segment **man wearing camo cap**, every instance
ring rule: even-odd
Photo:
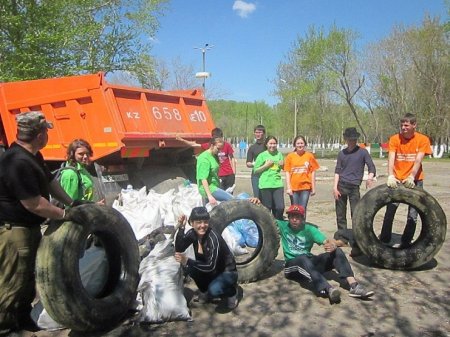
[[[16,115],[17,127],[17,139],[0,157],[0,305],[0,336],[8,336],[15,331],[22,329],[31,330],[36,328],[30,317],[31,304],[35,296],[35,281],[34,272],[36,253],[41,237],[41,224],[47,219],[68,219],[65,215],[65,210],[52,205],[49,201],[50,194],[66,205],[70,205],[74,203],[61,187],[47,167],[40,150],[44,148],[48,141],[48,129],[52,129],[53,125],[46,120],[44,114],[39,111],[33,111]]]

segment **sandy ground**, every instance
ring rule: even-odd
[[[349,258],[357,278],[367,287],[375,291],[373,298],[366,300],[353,299],[347,296],[347,290],[342,289],[342,303],[330,305],[328,299],[317,297],[309,290],[295,282],[285,279],[283,273],[283,260],[281,248],[274,263],[264,279],[254,283],[239,285],[241,298],[238,308],[233,311],[226,310],[222,303],[201,305],[191,302],[193,322],[170,322],[162,324],[140,325],[131,325],[123,324],[106,332],[90,334],[64,330],[56,332],[39,331],[33,335],[58,337],[69,336],[106,336],[110,337],[141,336],[303,336],[311,337],[328,336],[344,337],[351,336],[378,336],[383,337],[406,336],[450,337],[450,292],[449,288],[450,274],[450,245],[447,232],[447,239],[440,251],[430,263],[414,271],[396,271],[384,269],[372,265],[366,257]],[[334,160],[318,160],[323,169],[317,175],[318,184],[317,195],[310,198],[308,210],[308,220],[318,225],[330,238],[336,229],[333,197],[331,193],[334,165]],[[426,175],[425,188],[437,199],[444,210],[448,220],[450,217],[450,186],[449,177],[450,161],[436,162],[426,161],[424,165]],[[250,171],[244,165],[244,160],[239,160],[236,193],[244,192],[251,193],[250,180]],[[379,173],[378,184],[386,182],[386,160],[376,158],[375,162]],[[395,230],[401,233],[406,210],[400,210],[396,218],[398,225]],[[186,285],[186,297],[191,300],[196,289],[195,284],[191,282]],[[330,274],[330,283],[338,287],[335,274]],[[29,332],[22,332],[23,336],[34,336]],[[360,191],[365,194],[364,183]],[[375,232],[379,227],[378,222],[375,226]],[[343,248],[349,254],[350,248]]]

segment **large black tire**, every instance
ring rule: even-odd
[[[212,209],[211,214],[210,225],[216,232],[220,233],[232,222],[239,219],[249,219],[254,221],[258,228],[259,236],[259,242],[251,258],[242,263],[237,263],[238,275],[238,282],[245,283],[256,281],[270,268],[278,253],[279,245],[279,232],[273,216],[263,205],[256,205],[246,200],[231,200],[222,203]]]
[[[408,189],[401,185],[395,189],[391,189],[385,183],[367,192],[360,200],[355,209],[353,216],[353,228],[356,241],[363,252],[375,263],[386,268],[393,269],[407,269],[416,268],[423,265],[428,262],[438,253],[444,242],[446,235],[447,223],[445,213],[435,198],[425,191],[421,189]],[[381,208],[391,202],[395,202],[407,204],[416,208],[420,216],[422,224],[422,228],[418,237],[409,248],[400,249],[391,247],[384,244],[378,239],[373,230],[373,221],[376,214]]]
[[[119,322],[125,316],[135,298],[139,279],[138,273],[140,260],[137,242],[130,226],[126,219],[117,211],[109,207],[95,204],[88,204],[79,206],[71,210],[73,216],[72,221],[62,222],[52,222],[44,234],[38,250],[36,268],[37,289],[44,307],[55,321],[75,331],[95,331],[110,328]],[[105,250],[108,262],[108,276],[102,290],[94,297],[90,296],[82,285],[79,270],[79,260],[85,248],[86,240],[89,234],[94,234]]]

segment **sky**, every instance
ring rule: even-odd
[[[195,48],[202,48],[207,44],[212,47],[205,52],[205,70],[212,75],[206,81],[206,87],[217,88],[222,92],[222,99],[248,102],[264,101],[271,105],[278,103],[278,98],[273,95],[277,66],[283,62],[298,37],[304,37],[310,26],[324,27],[326,31],[334,24],[340,28],[351,29],[359,33],[361,39],[356,42],[360,46],[379,41],[388,36],[394,27],[400,25],[405,27],[420,26],[425,15],[440,16],[442,22],[448,18],[444,0],[277,0],[260,0],[256,1],[226,0],[171,0],[166,9],[163,16],[159,17],[160,27],[153,42],[152,55],[167,62],[179,58],[183,64],[193,66],[196,72],[201,72],[203,67],[202,51]],[[199,78],[199,87],[203,84]]]

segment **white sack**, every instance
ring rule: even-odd
[[[149,203],[146,194],[146,188],[144,187],[139,190],[122,190],[120,197],[122,204],[117,200],[113,202],[113,207],[121,213],[127,220],[132,228],[137,240],[140,240],[157,228],[161,227],[163,223],[160,211],[159,202],[155,204]]]
[[[192,320],[183,291],[183,283],[182,270],[180,264],[174,260],[174,247],[171,240],[166,240],[157,243],[155,247],[148,256],[141,261],[139,272],[141,279],[137,290],[141,293],[143,303],[143,307],[137,319],[140,322],[162,322],[178,320]]]
[[[227,225],[227,227],[223,230],[222,235],[223,239],[224,239],[233,255],[236,256],[246,254],[248,253],[248,250],[240,246],[236,239],[233,235]]]

